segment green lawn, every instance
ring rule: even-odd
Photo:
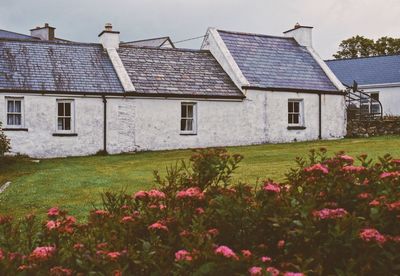
[[[118,190],[125,189],[129,192],[151,187],[153,183],[153,169],[164,171],[166,166],[171,164],[180,159],[187,159],[191,154],[190,150],[182,150],[178,151],[149,152],[108,156],[98,156],[65,158],[46,160],[41,160],[39,164],[28,161],[20,161],[0,166],[0,184],[11,181],[11,185],[0,197],[0,213],[8,213],[19,217],[29,212],[42,213],[53,205],[68,209],[70,213],[81,219],[85,217],[94,204],[98,204],[100,199],[99,193],[108,190]],[[235,175],[235,179],[251,183],[256,183],[257,179],[272,178],[276,180],[283,180],[285,172],[293,165],[295,157],[304,155],[312,148],[326,147],[331,153],[343,150],[352,155],[367,153],[373,158],[389,153],[400,158],[400,136],[357,139],[347,139],[335,141],[325,141],[285,144],[271,144],[229,148],[230,152],[243,154],[245,158]]]

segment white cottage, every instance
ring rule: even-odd
[[[238,145],[342,138],[346,131],[344,88],[311,47],[311,28],[298,26],[281,37],[239,33],[209,29],[201,50],[176,49],[172,47],[137,46],[119,42],[119,34],[109,24],[99,36],[101,43],[79,43],[56,39],[0,38],[0,116],[6,135],[10,138],[13,152],[42,158],[96,154],[99,150],[114,153],[137,151]]]

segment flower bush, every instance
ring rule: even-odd
[[[10,147],[10,142],[9,140],[4,133],[2,129],[2,124],[0,121],[0,157],[4,156],[4,154],[8,152],[11,148]]]
[[[356,165],[354,158],[343,153],[328,156],[325,149],[311,151],[307,160],[298,158],[296,167],[290,170],[284,183],[278,183],[268,179],[257,185],[231,183],[232,174],[242,159],[241,155],[231,155],[224,149],[195,150],[189,162],[169,167],[165,178],[155,171],[156,186],[148,191],[140,191],[132,195],[112,192],[102,194],[103,208],[91,211],[86,222],[79,223],[65,211],[55,207],[49,209],[47,221],[40,223],[34,215],[29,215],[17,222],[8,216],[0,216],[0,274],[51,275],[99,274],[104,275],[283,275],[289,276],[314,275],[400,275],[400,161],[386,155],[375,164],[364,155],[360,156]]]

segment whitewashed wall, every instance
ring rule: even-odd
[[[17,153],[26,154],[33,157],[54,157],[75,155],[73,156],[94,154],[102,148],[103,126],[103,104],[101,98],[73,98],[65,96],[60,97],[35,95],[23,95],[24,99],[24,113],[25,127],[29,131],[6,131],[5,133],[11,140],[12,152]],[[76,137],[56,137],[52,135],[56,130],[57,99],[74,99],[75,105],[75,115],[76,119],[75,128]],[[6,121],[6,111],[5,94],[0,94],[0,119],[3,123],[3,128]],[[9,94],[6,96],[23,96]]]
[[[398,87],[386,87],[368,88],[364,88],[361,86],[359,87],[365,91],[363,92],[379,92],[379,97],[383,107],[383,111],[384,115],[389,115],[400,116],[400,86]]]
[[[251,90],[246,92],[247,98],[242,101],[194,100],[152,98],[107,98],[107,150],[111,153],[152,150],[259,144],[269,142],[273,143],[312,140],[318,139],[318,95],[301,93],[255,91]],[[46,95],[24,95],[25,117],[25,126],[29,131],[6,131],[6,135],[11,138],[12,152],[26,154],[35,157],[56,157],[86,155],[93,154],[103,149],[103,103],[101,98],[74,97],[76,137],[54,137],[56,125],[56,100],[69,98]],[[322,96],[322,134],[324,139],[341,138],[345,135],[344,97],[335,95]],[[304,100],[305,120],[306,130],[287,130],[287,100],[297,98]],[[181,135],[180,130],[181,102],[195,102],[197,106],[197,135]],[[5,96],[3,93],[0,97],[0,120],[5,122]]]

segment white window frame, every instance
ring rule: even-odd
[[[303,127],[304,125],[304,100],[302,99],[288,99],[287,104],[287,118],[288,126],[292,126]],[[299,112],[289,112],[289,103],[292,103],[290,102],[295,102],[299,103]],[[298,123],[290,123],[289,120],[289,115],[291,115],[292,113],[293,115],[298,114],[299,116],[299,118]]]
[[[18,129],[20,128],[24,128],[25,124],[25,118],[24,113],[25,115],[24,108],[24,98],[22,97],[5,97],[5,109],[6,113],[5,124],[5,128],[14,128]],[[8,109],[8,105],[9,101],[20,101],[21,103],[21,112],[9,112]],[[9,125],[8,122],[8,115],[21,115],[21,124],[17,125]]]
[[[376,107],[377,105],[380,113],[380,107],[379,103],[375,102],[373,102],[371,95],[374,94],[378,94],[378,99],[379,101],[380,93],[379,91],[370,91],[368,92],[363,92],[370,96],[370,98],[366,98],[362,99],[361,104],[362,105],[360,106],[365,106],[369,114],[373,113],[372,106],[376,105]]]
[[[193,102],[181,102],[180,109],[180,133],[184,135],[193,135],[197,134],[197,103]],[[189,116],[183,117],[182,114],[182,107],[184,106],[192,106],[193,108],[193,116],[191,117],[187,117]],[[192,121],[192,130],[182,130],[182,120],[189,120],[191,119]],[[187,110],[186,113],[188,114]]]
[[[75,103],[73,99],[57,99],[56,101],[55,128],[55,133],[61,133],[59,134],[68,133],[75,133]],[[69,116],[70,118],[70,130],[60,130],[58,127],[58,120],[60,117],[65,118],[69,117],[67,116],[59,116],[58,111],[59,111],[58,108],[59,103],[69,103],[70,105],[71,111],[70,109],[71,115]]]

